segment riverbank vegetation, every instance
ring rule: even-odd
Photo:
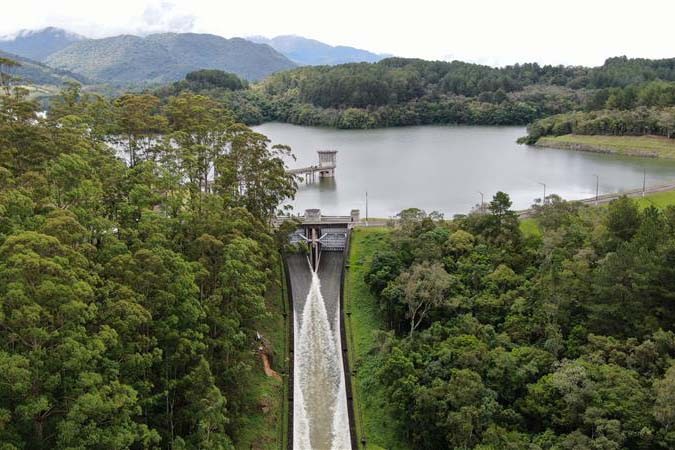
[[[675,446],[673,430],[675,383],[674,284],[675,206],[640,208],[637,202],[624,197],[603,208],[593,208],[551,197],[546,205],[536,207],[536,232],[523,234],[507,195],[498,193],[490,204],[488,213],[456,217],[452,222],[435,220],[418,210],[406,210],[401,216],[401,226],[377,243],[364,278],[386,332],[377,334],[368,358],[376,374],[362,397],[384,391],[399,441],[413,448],[531,448],[666,449]]]
[[[279,286],[277,244],[268,227],[270,217],[295,191],[295,181],[287,174],[281,157],[289,149],[269,146],[266,138],[234,120],[231,113],[210,98],[187,92],[168,97],[164,104],[150,94],[126,95],[110,101],[83,93],[73,84],[56,100],[46,118],[39,114],[39,105],[27,99],[23,90],[6,85],[0,98],[0,440],[2,449],[81,449],[98,448],[233,449],[245,440],[252,408],[262,408],[253,394],[264,391],[255,372],[261,370],[256,329],[281,322],[278,309],[265,307],[267,286]],[[280,353],[284,344],[275,341],[274,348]],[[274,433],[274,424],[261,422]],[[277,333],[266,338],[284,339]]]

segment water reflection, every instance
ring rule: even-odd
[[[328,192],[337,190],[337,183],[335,177],[323,177],[317,179],[319,180],[314,182],[306,181],[302,181],[298,183],[299,190],[313,189],[317,189],[321,192]]]
[[[269,123],[254,128],[266,135],[275,143],[290,145],[298,159],[289,166],[300,167],[316,164],[318,149],[331,148],[338,150],[335,179],[324,178],[313,184],[301,184],[293,205],[298,213],[307,208],[321,207],[327,214],[345,214],[354,208],[365,210],[365,191],[369,196],[370,217],[389,217],[408,207],[419,207],[428,211],[437,210],[449,217],[456,213],[466,213],[481,199],[477,191],[484,192],[486,201],[499,189],[511,195],[515,209],[525,208],[542,195],[541,182],[547,184],[547,193],[560,195],[568,199],[586,198],[595,195],[596,173],[600,177],[599,192],[606,193],[642,187],[643,170],[647,169],[647,185],[661,184],[675,180],[675,161],[528,147],[516,144],[516,139],[526,133],[523,127],[428,126],[369,130],[340,130]]]

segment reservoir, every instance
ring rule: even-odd
[[[641,188],[645,171],[647,186],[675,181],[675,161],[531,147],[517,144],[516,139],[526,134],[524,127],[442,126],[422,126],[366,130],[342,130],[275,123],[268,123],[252,128],[271,139],[272,143],[290,145],[297,159],[288,161],[288,168],[311,166],[318,163],[317,150],[338,150],[335,178],[325,178],[313,183],[300,183],[296,198],[291,203],[300,214],[307,208],[321,208],[323,214],[348,214],[351,209],[359,209],[364,217],[367,191],[369,217],[391,217],[403,209],[413,207],[442,212],[447,218],[458,213],[467,213],[480,201],[482,192],[487,203],[499,189],[511,195],[514,209],[524,209],[543,196],[544,182],[547,195],[555,193],[566,199],[579,199],[595,196],[597,174],[600,194]]]

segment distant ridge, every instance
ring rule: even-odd
[[[43,61],[50,55],[66,47],[75,42],[81,41],[86,39],[85,37],[59,28],[52,27],[48,27],[38,30],[22,30],[13,35],[0,37],[0,50],[37,61]]]
[[[200,69],[217,69],[234,73],[241,77],[251,80],[261,79],[275,72],[295,67],[296,64],[269,46],[238,38],[227,39],[216,35],[188,33],[159,33],[143,37],[128,35],[124,35],[100,39],[92,39],[75,42],[48,57],[45,62],[53,67],[64,69],[80,73],[94,80],[113,83],[166,82],[182,79],[188,72]]]
[[[392,55],[381,54],[377,54],[364,50],[347,46],[332,46],[316,40],[294,35],[284,35],[271,38],[267,38],[260,36],[253,36],[246,38],[254,42],[267,44],[293,61],[300,65],[333,65],[357,62],[377,62]]]

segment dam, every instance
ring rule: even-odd
[[[313,449],[324,450],[347,450],[356,447],[350,425],[353,421],[351,409],[351,399],[347,367],[345,338],[341,304],[344,263],[344,253],[347,243],[350,224],[354,217],[322,217],[319,210],[308,210],[302,222],[290,237],[290,242],[305,244],[307,252],[288,254],[285,259],[293,317],[292,397],[289,447],[298,450]]]

